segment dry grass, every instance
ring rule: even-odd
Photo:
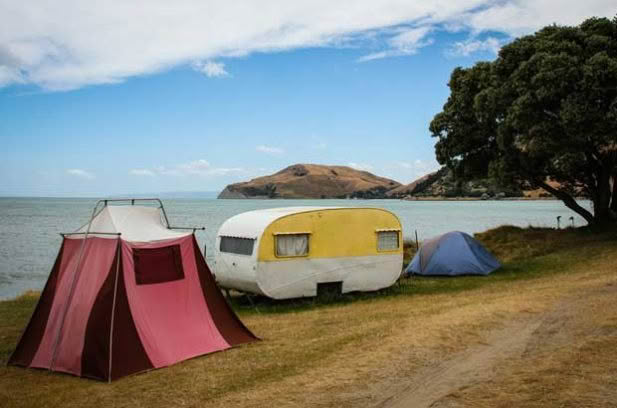
[[[403,264],[404,268],[409,264],[417,252],[416,243],[414,240],[405,240],[403,243],[403,251],[404,257]]]
[[[530,227],[525,229],[514,226],[503,226],[479,234],[475,234],[475,238],[481,242],[499,259],[505,263],[512,261],[532,258],[552,253],[560,250],[575,249],[582,245],[592,244],[596,242],[617,241],[617,231],[613,230],[599,233],[592,231],[587,228],[568,228],[557,230],[550,228],[538,228]]]
[[[107,384],[49,372],[10,367],[0,368],[0,407],[48,406],[81,406],[148,407],[186,406],[232,407],[291,406],[371,406],[404,389],[407,380],[421,369],[485,340],[485,333],[510,321],[545,312],[566,295],[615,281],[614,261],[617,247],[610,236],[584,240],[574,249],[562,243],[563,237],[540,236],[538,232],[506,230],[517,246],[497,238],[497,233],[486,233],[484,242],[493,250],[514,254],[503,270],[487,278],[437,279],[409,279],[396,287],[376,295],[353,295],[325,304],[308,302],[277,306],[259,306],[260,314],[246,307],[239,307],[240,318],[264,341],[224,352],[193,359],[167,368],[129,377]],[[590,401],[609,395],[593,387],[605,385],[606,366],[597,365],[611,356],[616,362],[615,341],[610,328],[617,323],[607,316],[607,320],[590,322],[591,328],[604,327],[604,331],[579,342],[575,348],[564,346],[553,360],[547,360],[544,354],[530,355],[528,371],[521,367],[504,368],[503,381],[494,383],[499,395],[486,388],[461,392],[451,398],[467,405],[492,406],[489,401],[523,401],[522,405],[559,385],[552,380],[561,377],[568,389],[585,388]],[[0,364],[5,363],[37,299],[29,295],[12,301],[0,302]],[[567,375],[574,354],[591,366],[585,383]],[[539,381],[537,387],[525,386],[526,400],[508,392],[511,376],[518,378],[517,386],[531,380]],[[540,251],[533,246],[517,249],[530,239],[545,243]],[[538,377],[534,373],[541,361],[552,374]],[[548,254],[521,259],[528,253]],[[602,346],[605,353],[597,354],[596,345]]]
[[[617,349],[617,310],[615,306],[617,295],[617,281],[613,270],[607,269],[608,278],[589,291],[584,291],[585,297],[576,296],[556,307],[554,311],[545,318],[534,334],[534,338],[522,355],[510,359],[498,367],[491,381],[478,383],[450,395],[446,399],[451,406],[500,407],[520,406],[531,407],[617,407]]]

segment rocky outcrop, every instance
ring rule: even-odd
[[[522,190],[501,186],[488,179],[477,179],[469,181],[464,181],[456,180],[451,170],[443,166],[440,170],[426,175],[409,184],[401,186],[388,192],[388,196],[394,198],[414,197],[417,198],[434,197],[451,198],[476,198],[480,199],[514,197],[523,197],[524,193]]]
[[[443,168],[438,171],[427,174],[412,182],[406,185],[402,185],[388,192],[388,196],[393,197],[413,196],[417,194],[426,192],[436,181],[443,177],[443,173],[448,171],[444,168]]]
[[[241,199],[248,198],[246,195],[239,191],[235,191],[228,186],[218,195],[217,199],[218,198],[223,199]]]
[[[309,199],[322,198],[387,198],[388,192],[401,186],[401,184],[393,180],[377,176],[371,173],[344,166],[333,166],[310,164],[294,164],[272,175],[256,178],[249,181],[229,185],[219,194],[218,198],[305,198]]]

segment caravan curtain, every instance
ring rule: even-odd
[[[379,231],[378,234],[378,250],[381,251],[397,250],[399,247],[399,242],[398,238],[399,236],[398,231]]]
[[[308,254],[308,244],[309,238],[308,234],[291,234],[287,235],[276,235],[276,255],[284,257],[287,256],[304,256]]]

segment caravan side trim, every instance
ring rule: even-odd
[[[391,286],[401,274],[403,258],[399,253],[377,255],[328,258],[311,258],[295,259],[284,262],[257,262],[256,280],[261,293],[275,299],[281,299],[316,296],[317,283],[343,281],[343,293],[355,291],[372,291]]]

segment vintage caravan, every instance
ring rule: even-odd
[[[401,274],[403,258],[401,222],[394,214],[384,209],[369,208],[313,207],[291,207],[250,211],[232,217],[221,226],[216,239],[215,272],[217,282],[222,287],[266,296],[277,299],[315,296],[324,289],[341,293],[356,291],[372,291],[391,286]]]

